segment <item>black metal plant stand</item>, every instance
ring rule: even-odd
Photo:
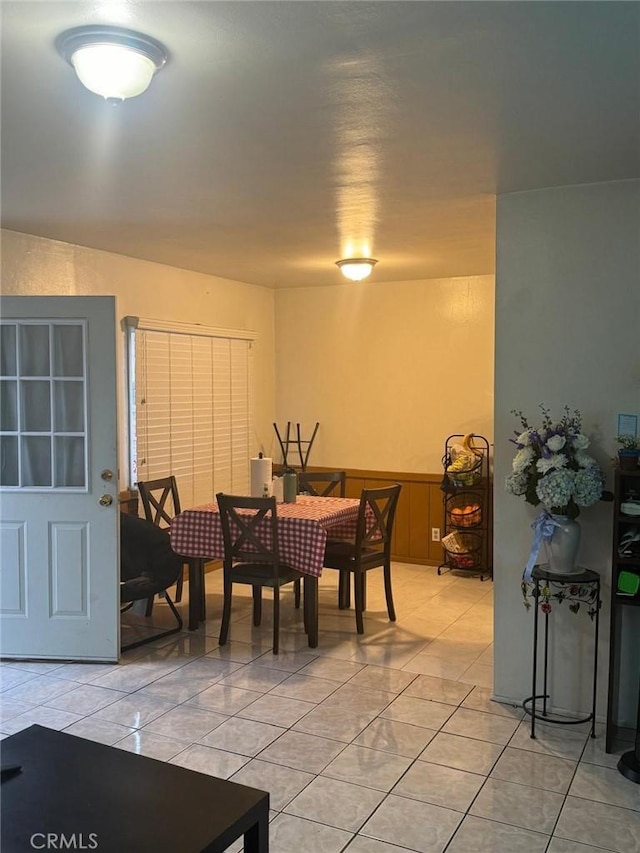
[[[588,569],[568,574],[549,573],[544,566],[535,566],[532,573],[534,617],[532,695],[523,700],[523,709],[531,718],[531,738],[535,738],[535,720],[562,725],[574,725],[591,721],[591,737],[595,738],[597,659],[599,630],[600,590],[600,577],[598,573]],[[541,694],[537,694],[538,638],[540,601],[540,586],[541,582],[546,586],[553,584],[562,587],[587,587],[583,601],[593,605],[595,610],[594,617],[595,632],[594,637],[593,679],[592,692],[592,709],[588,716],[578,719],[569,719],[550,714],[548,710],[548,653],[549,613],[544,613],[543,685]],[[542,702],[541,712],[536,707],[536,702],[540,698]],[[574,603],[580,593],[571,596]],[[593,603],[592,589],[595,589],[595,603]]]

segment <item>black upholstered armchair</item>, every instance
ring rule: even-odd
[[[182,629],[182,620],[166,589],[174,584],[182,569],[183,559],[171,549],[170,540],[168,532],[146,520],[129,514],[121,513],[120,517],[121,613],[129,610],[135,601],[148,599],[157,594],[163,596],[176,619],[177,626],[169,630],[160,632],[122,647],[123,651],[139,646],[156,639],[176,633]]]

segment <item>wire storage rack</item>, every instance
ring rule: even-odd
[[[481,580],[492,577],[492,526],[491,521],[492,499],[492,486],[489,442],[484,436],[471,433],[466,435],[453,434],[446,439],[443,458],[444,475],[442,484],[444,517],[442,542],[443,548],[443,560],[437,571],[439,576],[445,571],[453,570],[479,574]]]

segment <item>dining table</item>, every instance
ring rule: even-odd
[[[322,572],[327,537],[351,540],[355,535],[360,503],[360,499],[325,496],[298,495],[295,502],[277,502],[277,525],[281,562],[297,570],[303,575],[305,608],[309,621],[309,646],[317,647],[317,584]],[[170,530],[171,544],[174,551],[189,560],[189,630],[196,630],[206,617],[203,564],[207,561],[224,558],[224,546],[218,502],[213,502],[184,510],[173,518]]]

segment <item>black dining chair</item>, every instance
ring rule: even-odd
[[[136,484],[140,495],[146,520],[163,529],[168,529],[174,516],[181,512],[180,500],[175,475],[146,481],[140,481]],[[182,599],[183,585],[183,572],[181,572],[177,580],[175,601],[179,603]],[[148,609],[147,615],[150,615],[153,599],[151,599]]]
[[[180,500],[175,476],[171,476],[145,481],[140,481],[136,484],[140,494],[146,519],[164,529],[170,528],[173,517],[181,512]],[[206,618],[206,606],[204,560],[197,561],[183,558],[183,568],[178,577],[176,587],[176,602],[181,602],[183,589],[184,568],[186,567],[191,577],[191,572],[199,572],[202,595],[199,605],[200,618],[203,622]],[[153,603],[153,596],[148,601],[146,616],[151,616]],[[194,593],[190,586],[190,598]]]
[[[220,647],[226,644],[230,625],[233,583],[251,584],[253,592],[253,624],[258,627],[261,623],[262,603],[262,587],[273,588],[273,654],[279,654],[280,587],[301,580],[303,575],[295,569],[281,563],[277,523],[277,506],[275,497],[256,498],[221,494],[216,495],[219,509],[224,546],[223,586],[224,590],[223,614],[219,638]],[[307,629],[307,620],[305,611],[305,629]]]
[[[354,540],[328,539],[325,552],[323,567],[339,570],[339,607],[349,607],[351,574],[354,578],[354,592],[357,633],[364,633],[363,615],[366,595],[366,573],[372,568],[383,567],[386,603],[390,621],[397,621],[393,602],[391,578],[391,541],[394,521],[401,485],[397,484],[389,487],[373,489],[362,489],[355,536]]]
[[[309,494],[313,496],[334,496],[345,497],[346,477],[346,471],[326,472],[318,472],[302,471],[298,473],[299,492]]]
[[[162,631],[122,646],[122,652],[144,644],[179,632],[183,625],[182,618],[176,609],[167,589],[175,583],[182,568],[182,558],[172,550],[168,532],[160,528],[147,520],[131,514],[120,513],[120,590],[121,614],[130,609],[136,601],[152,598],[157,594],[164,598],[176,620],[176,626],[168,630]]]

